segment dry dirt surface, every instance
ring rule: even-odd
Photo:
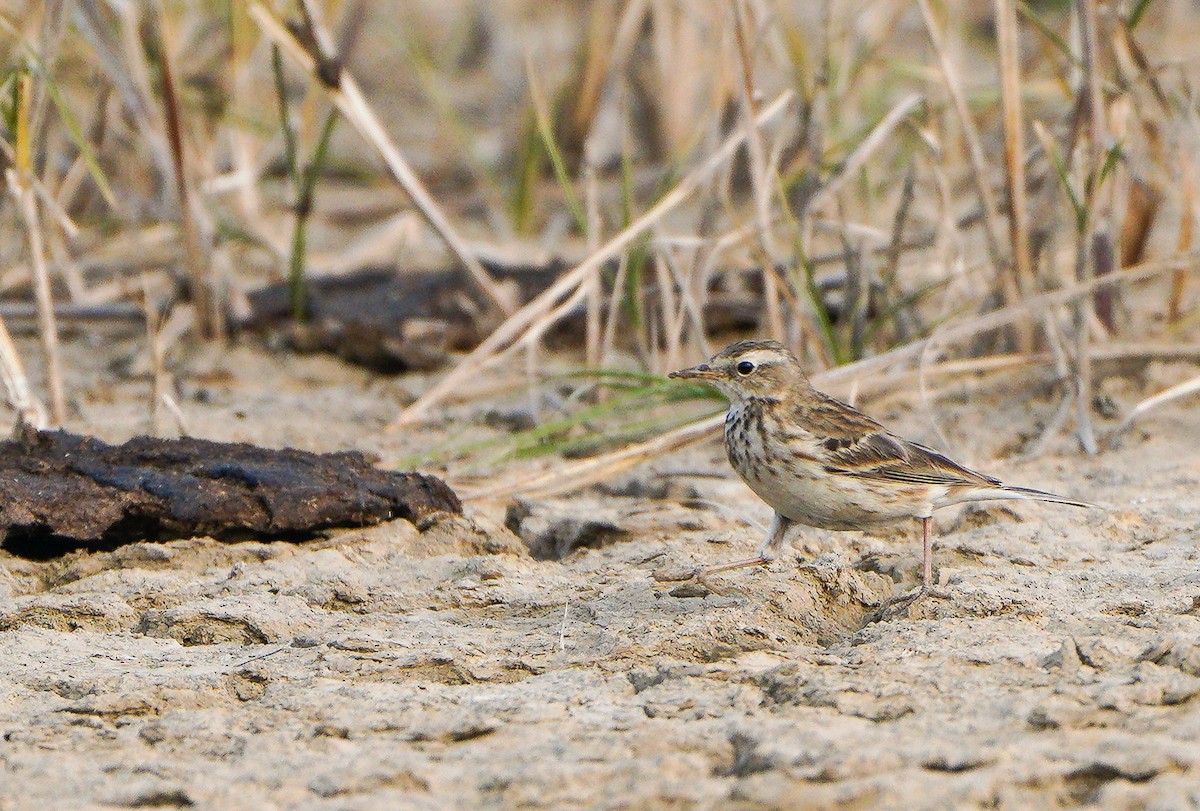
[[[729,472],[715,443],[663,459],[614,486],[546,502],[467,504],[466,514],[416,526],[400,521],[301,543],[224,543],[202,537],[38,560],[0,552],[0,810],[132,807],[396,809],[527,808],[1183,808],[1200,806],[1200,460],[1200,411],[1184,401],[1149,415],[1120,448],[1081,458],[1066,434],[1037,459],[986,461],[1055,408],[1016,376],[1005,383],[1020,399],[967,390],[942,400],[944,445],[919,406],[876,407],[895,427],[1003,478],[1097,501],[1102,511],[1023,503],[939,513],[936,565],[947,597],[888,612],[886,601],[912,586],[920,555],[914,526],[864,533],[801,532],[790,552],[768,567],[716,576],[707,585],[663,579],[673,571],[747,555],[757,544],[766,509],[733,479],[662,477],[668,471]],[[184,412],[195,436],[323,451],[356,449],[378,454],[385,466],[457,427],[453,418],[407,437],[382,430],[417,384],[407,378],[383,381],[331,360],[241,350],[196,359],[182,383]],[[73,429],[116,442],[145,430],[147,380],[136,372],[137,342],[111,341],[101,349],[71,345]],[[1188,364],[1158,364],[1147,378],[1104,382],[1120,406],[1196,373]]]

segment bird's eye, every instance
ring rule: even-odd
[[[742,361],[736,365],[736,370],[739,374],[744,376],[752,373],[756,367],[754,363],[749,361]]]

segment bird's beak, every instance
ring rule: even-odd
[[[710,380],[720,377],[719,373],[707,364],[701,364],[696,366],[672,372],[668,375],[669,378],[678,379],[687,379]]]

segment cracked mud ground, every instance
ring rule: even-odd
[[[995,808],[1179,808],[1200,802],[1200,504],[1195,494],[1200,413],[1184,404],[1160,411],[1116,450],[1083,460],[1066,437],[1036,462],[989,462],[1013,436],[1054,403],[1013,404],[986,388],[943,407],[954,453],[1006,479],[1084,497],[1111,507],[1101,513],[1025,503],[939,514],[936,564],[949,600],[919,602],[901,616],[872,622],[884,600],[911,586],[920,552],[912,526],[864,534],[803,531],[791,551],[769,567],[712,578],[713,589],[655,579],[655,573],[738,557],[754,549],[766,511],[734,480],[680,479],[655,494],[653,469],[726,471],[716,445],[701,446],[636,473],[627,496],[599,492],[523,505],[506,528],[506,504],[467,504],[467,518],[445,517],[420,530],[403,520],[302,543],[223,543],[206,538],[135,544],[43,561],[0,555],[0,808],[158,807],[283,808]],[[410,383],[378,381],[334,361],[273,357],[242,349],[210,368],[194,369],[184,406],[197,436],[321,450],[361,449],[393,461],[462,424],[466,411],[416,438],[383,433]],[[110,375],[82,353],[67,365],[81,373],[72,428],[116,442],[145,430],[145,380],[104,382]],[[874,409],[914,439],[936,442],[921,411]],[[1194,373],[1192,366],[1166,364],[1150,377],[1160,388]],[[1143,392],[1115,381],[1110,393],[1127,406]],[[561,524],[573,518],[596,522],[589,532]],[[1000,413],[1005,431],[978,430]],[[578,541],[596,544],[556,558]]]

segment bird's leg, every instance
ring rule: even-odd
[[[946,592],[935,588],[932,565],[932,547],[933,543],[932,536],[932,516],[922,516],[923,555],[922,568],[922,585],[917,592],[921,595],[944,599],[949,599],[950,595]]]
[[[932,537],[931,532],[932,516],[924,516],[920,519],[922,523],[923,545],[923,589],[927,591],[932,587]]]
[[[776,512],[773,517],[771,525],[767,535],[760,547],[756,556],[748,558],[716,565],[698,568],[693,574],[695,578],[702,580],[709,575],[741,568],[766,564],[774,560],[778,555],[780,548],[783,544],[787,532],[794,523],[789,519]]]
[[[939,590],[934,587],[932,560],[932,516],[920,516],[922,531],[922,544],[923,548],[922,563],[922,582],[920,586],[907,594],[893,601],[890,607],[906,605],[921,597],[932,597],[940,599],[948,599],[950,595]]]
[[[922,560],[922,584],[908,593],[889,601],[881,611],[883,616],[889,616],[906,607],[922,597],[929,597],[941,599],[949,599],[949,594],[934,588],[932,564],[932,516],[919,516],[922,526],[923,555]]]
[[[933,554],[932,525],[932,516],[922,516],[923,556],[922,585],[918,591],[919,595],[932,597],[940,599],[950,599],[949,593],[935,587],[933,576],[932,561]]]

